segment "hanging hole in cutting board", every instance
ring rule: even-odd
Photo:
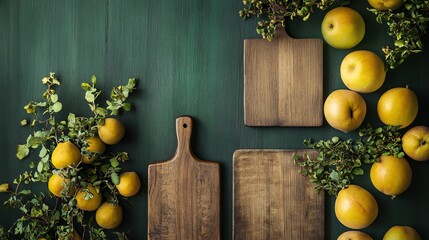
[[[182,125],[184,127],[182,128],[187,128],[188,125],[186,123]]]

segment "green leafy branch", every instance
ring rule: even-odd
[[[24,108],[27,114],[31,116],[31,120],[22,120],[21,125],[33,128],[40,127],[28,136],[25,143],[18,145],[16,157],[21,160],[30,156],[32,152],[38,150],[37,160],[29,162],[29,170],[19,175],[13,182],[15,186],[14,190],[6,183],[0,185],[0,193],[9,193],[9,198],[3,203],[6,208],[18,209],[22,214],[9,229],[0,226],[0,239],[55,239],[59,237],[63,239],[72,239],[76,224],[92,239],[109,239],[103,228],[94,227],[93,220],[86,222],[85,212],[77,208],[75,199],[76,189],[86,190],[89,184],[104,195],[105,202],[118,203],[126,198],[120,199],[116,186],[119,182],[119,175],[122,169],[120,165],[129,159],[127,152],[119,152],[91,153],[87,150],[88,144],[87,138],[96,135],[98,126],[103,124],[106,117],[120,114],[120,110],[131,111],[131,104],[127,101],[129,94],[135,90],[136,79],[130,78],[126,85],[114,87],[111,92],[110,99],[106,101],[106,107],[101,106],[96,102],[102,92],[96,87],[97,78],[93,75],[90,83],[82,83],[81,87],[85,90],[85,98],[93,115],[89,117],[77,116],[73,113],[69,113],[66,120],[60,121],[56,119],[57,115],[63,108],[55,89],[61,84],[53,72],[47,77],[43,78],[42,83],[47,87],[42,96],[45,101],[30,101]],[[64,141],[71,141],[80,149],[81,153],[90,157],[98,157],[92,164],[80,164],[60,169],[54,169],[50,162],[52,153],[58,143]],[[34,195],[30,189],[21,189],[23,185],[40,182],[46,183],[53,174],[57,174],[70,181],[63,183],[63,190],[60,197],[53,199],[42,194]],[[127,239],[125,233],[114,233],[119,240]],[[87,190],[85,200],[94,196]]]
[[[28,189],[20,190],[20,186],[23,184],[28,184],[33,181],[33,177],[30,173],[26,172],[17,177],[13,183],[17,186],[13,192],[6,184],[1,184],[6,187],[3,192],[7,192],[11,195],[3,204],[5,208],[11,208],[18,209],[23,215],[15,221],[8,231],[1,226],[0,227],[0,240],[17,239],[38,239],[45,235],[54,234],[55,224],[60,218],[60,212],[55,208],[53,209],[47,205],[47,201],[46,197],[43,193],[39,193],[39,195],[33,194],[31,190]]]
[[[398,11],[383,11],[375,9],[370,9],[368,10],[375,14],[377,22],[381,23],[386,20],[388,28],[388,33],[394,40],[393,46],[386,46],[381,49],[385,55],[387,65],[392,69],[404,62],[410,55],[422,52],[423,48],[422,38],[427,32],[427,28],[429,20],[429,1],[413,0],[404,0],[404,6]]]
[[[136,86],[136,79],[134,78],[129,79],[127,84],[122,86],[113,87],[110,94],[110,100],[106,100],[107,108],[100,107],[96,102],[96,100],[101,93],[95,86],[97,81],[96,76],[92,76],[91,83],[84,82],[80,86],[86,91],[85,98],[89,105],[90,109],[94,114],[96,116],[106,117],[108,114],[108,110],[110,110],[110,115],[118,115],[120,110],[129,111],[131,110],[131,104],[126,101],[130,94],[135,90]]]
[[[393,46],[386,46],[382,48],[386,62],[390,69],[393,69],[402,63],[411,55],[421,52],[423,48],[422,38],[427,32],[427,27],[429,20],[429,0],[404,0],[404,4],[400,9],[393,11],[389,10],[385,11],[374,9],[367,9],[375,14],[377,22],[381,23],[385,21],[388,27],[388,33],[394,40]],[[245,20],[253,16],[264,18],[257,23],[256,30],[263,38],[271,41],[275,36],[275,29],[279,26],[284,27],[287,19],[293,20],[296,17],[301,17],[304,21],[308,20],[315,8],[322,10],[326,10],[329,6],[336,4],[346,5],[351,1],[343,0],[307,0],[309,1],[295,0],[288,1],[280,0],[243,0],[243,9],[239,11],[240,17]]]
[[[36,131],[28,137],[26,143],[18,145],[17,158],[21,160],[29,154],[31,149],[35,149],[41,146],[40,155],[45,155],[46,149],[44,146],[45,143],[53,140],[57,143],[65,140],[77,138],[79,142],[83,142],[83,137],[88,130],[92,136],[96,131],[97,125],[101,125],[107,116],[111,116],[118,115],[120,110],[131,111],[131,104],[125,101],[129,95],[135,88],[135,78],[129,78],[127,85],[114,87],[110,95],[112,100],[106,100],[107,106],[106,108],[100,106],[95,102],[102,92],[96,88],[96,77],[92,75],[91,84],[82,82],[81,87],[86,91],[85,98],[88,103],[90,110],[94,113],[94,117],[77,117],[72,113],[69,114],[67,121],[62,121],[57,125],[54,115],[62,110],[62,105],[58,100],[58,96],[53,87],[60,84],[54,73],[50,73],[50,76],[42,79],[42,83],[48,86],[43,95],[45,102],[40,102],[30,101],[24,108],[27,113],[33,116],[30,126],[33,127],[37,124],[46,125],[48,122],[48,128],[44,128],[40,131]],[[29,122],[25,119],[20,122],[24,127]],[[47,114],[48,118],[40,118]],[[40,109],[42,112],[40,117]]]
[[[322,10],[326,9],[330,6],[337,3],[347,4],[349,0],[308,0],[304,1],[300,0],[293,0],[289,1],[279,0],[242,0],[244,8],[238,12],[243,21],[254,16],[258,17],[262,16],[266,16],[268,20],[263,19],[258,22],[256,29],[257,33],[261,35],[265,39],[271,41],[275,36],[275,29],[279,26],[285,26],[285,22],[288,18],[292,20],[296,17],[300,17],[305,21],[309,19],[315,8]]]
[[[43,193],[39,193],[39,195],[33,194],[28,190],[26,190],[15,194],[4,203],[5,208],[15,208],[20,210],[22,214],[20,218],[16,220],[12,227],[14,229],[13,233],[9,233],[4,228],[0,233],[0,239],[38,239],[48,235],[54,235],[56,227],[55,223],[59,221],[60,217],[60,213],[57,209],[53,209],[46,204],[47,200],[45,195]]]
[[[304,144],[308,147],[317,150],[320,154],[313,160],[307,153],[302,156],[294,155],[295,162],[300,168],[300,173],[309,177],[310,181],[315,184],[316,191],[325,190],[331,195],[336,195],[338,191],[348,186],[355,177],[363,174],[364,172],[362,168],[363,164],[370,164],[377,161],[378,163],[380,157],[384,155],[392,155],[401,158],[405,156],[402,150],[400,132],[398,127],[389,126],[385,126],[377,128],[368,125],[359,131],[359,140],[352,139],[342,140],[338,137],[333,137],[327,140],[314,141],[310,139],[305,139]]]

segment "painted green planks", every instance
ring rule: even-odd
[[[203,159],[214,159],[221,163],[221,239],[232,239],[232,155],[236,149],[253,148],[297,149],[306,147],[301,143],[304,138],[326,139],[336,135],[346,138],[355,137],[356,133],[344,134],[332,129],[326,123],[321,127],[255,128],[243,126],[243,39],[259,38],[255,31],[256,20],[242,21],[237,14],[243,3],[239,0],[204,1],[200,0],[175,1],[167,0],[0,0],[0,99],[2,103],[0,148],[2,155],[0,171],[0,182],[10,182],[36,158],[20,161],[15,158],[16,145],[23,142],[29,132],[19,126],[19,121],[26,116],[22,108],[28,101],[39,98],[42,87],[39,83],[42,77],[52,71],[56,71],[64,83],[59,92],[66,111],[87,114],[80,83],[89,80],[92,74],[97,75],[106,97],[112,86],[123,83],[130,77],[138,78],[138,89],[130,99],[135,107],[131,113],[121,117],[127,129],[127,134],[123,143],[116,148],[129,151],[130,157],[128,168],[139,173],[145,186],[148,164],[172,156],[176,148],[174,121],[178,115],[190,115],[194,116],[195,128],[192,143],[196,155]],[[424,224],[429,212],[426,200],[429,196],[425,184],[428,180],[429,164],[411,162],[414,173],[413,186],[403,195],[393,200],[374,191],[367,175],[355,180],[372,191],[383,208],[378,219],[367,231],[376,239],[380,239],[389,226],[396,224],[407,224],[415,226],[422,234],[423,239],[429,238],[429,231]],[[416,92],[422,106],[429,104],[426,64],[429,50],[410,59],[394,71],[389,71],[385,85],[377,93],[363,95],[368,105],[367,121],[380,125],[376,113],[375,104],[379,96],[390,87],[410,85]],[[132,208],[124,207],[125,221],[119,230],[130,230],[130,239],[144,239],[147,235],[147,189],[143,189],[139,195],[131,199]],[[386,26],[377,24],[372,14],[365,9],[369,6],[366,1],[353,1],[350,6],[361,12],[367,24],[367,32],[363,42],[354,49],[370,49],[381,55],[381,46],[392,42],[385,32]],[[335,89],[345,88],[340,79],[339,68],[342,59],[350,50],[336,50],[324,44],[324,96]],[[300,20],[288,21],[285,27],[292,38],[321,38],[320,25],[324,12],[316,11],[306,23]],[[345,228],[336,220],[333,211],[333,197],[326,197],[325,239],[336,239]],[[10,225],[13,212],[0,208],[0,225]],[[427,124],[429,113],[423,106],[415,124]],[[0,195],[0,202],[6,198]]]

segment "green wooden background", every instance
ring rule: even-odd
[[[327,125],[317,128],[254,128],[243,126],[243,39],[248,38],[259,38],[255,32],[256,20],[242,21],[237,14],[242,6],[241,0],[177,0],[0,0],[0,99],[2,107],[0,121],[1,130],[0,145],[1,153],[0,182],[11,182],[18,174],[27,169],[30,160],[18,161],[15,157],[16,145],[24,142],[30,130],[20,127],[19,122],[26,116],[23,107],[30,100],[40,99],[43,88],[39,81],[51,71],[55,71],[62,82],[59,93],[64,106],[63,112],[73,112],[80,115],[88,114],[79,83],[89,80],[93,73],[99,77],[99,87],[109,92],[112,86],[125,83],[129,76],[138,78],[138,91],[130,98],[135,107],[133,111],[121,117],[127,128],[126,139],[116,148],[129,151],[131,160],[126,168],[138,171],[141,177],[143,186],[147,185],[147,167],[149,163],[168,159],[174,154],[176,146],[175,129],[175,117],[186,114],[193,116],[195,123],[193,143],[196,155],[203,159],[221,162],[222,199],[222,239],[232,239],[232,154],[236,149],[249,148],[305,148],[301,141],[305,138],[325,139],[337,135],[344,137],[355,137],[355,133],[343,134]],[[374,194],[380,206],[379,218],[366,231],[379,240],[391,225],[411,225],[421,233],[423,239],[429,239],[427,220],[429,216],[429,163],[411,162],[414,173],[413,184],[407,192],[393,200],[377,192],[370,182],[368,174],[355,181]],[[428,51],[412,58],[393,71],[388,72],[386,83],[377,93],[363,95],[369,108],[366,120],[376,125],[380,124],[376,114],[376,101],[383,92],[393,87],[408,85],[417,93],[420,105],[419,115],[414,125],[428,124],[429,114],[427,107],[429,101],[427,71]],[[147,188],[143,187],[139,195],[131,199],[134,207],[125,209],[125,219],[120,230],[130,230],[130,239],[145,239],[147,232]],[[354,49],[369,49],[381,54],[381,46],[392,42],[387,35],[386,26],[377,24],[374,18],[366,9],[369,5],[363,1],[354,1],[350,6],[361,12],[366,22],[367,29],[365,40]],[[336,50],[324,44],[324,95],[338,88],[345,88],[339,77],[339,68],[342,58],[352,50]],[[292,37],[321,37],[320,24],[325,13],[317,11],[306,24],[299,19],[289,23],[287,29]],[[346,229],[336,219],[333,212],[334,197],[326,197],[326,239],[334,239]],[[0,208],[0,225],[9,226],[17,213]],[[1,203],[7,196],[0,195]]]

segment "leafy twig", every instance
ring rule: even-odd
[[[429,0],[404,0],[404,6],[397,11],[383,11],[375,9],[370,9],[368,10],[375,14],[377,22],[381,23],[386,20],[388,28],[388,34],[393,38],[394,42],[393,46],[386,46],[382,49],[385,55],[387,65],[392,69],[403,63],[405,59],[409,57],[410,55],[422,52],[423,47],[422,38],[426,33],[429,20]]]
[[[302,156],[294,155],[295,163],[300,166],[300,173],[309,177],[311,182],[315,184],[316,191],[325,190],[332,195],[336,195],[338,191],[348,186],[355,177],[364,173],[362,168],[363,164],[369,164],[379,160],[382,155],[393,155],[399,157],[405,157],[402,149],[399,128],[391,126],[384,126],[375,129],[368,125],[359,131],[360,138],[357,140],[350,139],[346,140],[342,140],[338,137],[334,137],[328,140],[324,140],[314,141],[310,139],[304,140],[304,144],[311,148],[319,151],[317,158],[313,160],[307,153]]]
[[[96,86],[97,78],[93,76],[90,83],[82,83],[82,87],[85,91],[85,98],[93,115],[89,117],[77,116],[70,112],[66,120],[58,121],[56,117],[63,107],[54,88],[61,85],[54,72],[47,77],[43,78],[42,83],[47,87],[43,94],[43,101],[30,101],[24,108],[27,114],[31,115],[32,121],[22,120],[21,124],[32,128],[41,127],[28,136],[26,142],[18,146],[16,155],[19,160],[29,157],[33,151],[38,151],[38,160],[30,162],[29,166],[31,170],[23,173],[14,180],[15,190],[9,189],[9,184],[0,184],[0,192],[9,193],[9,197],[4,203],[5,207],[21,210],[22,215],[8,230],[0,226],[0,239],[55,239],[59,237],[63,239],[70,239],[73,233],[75,224],[79,225],[84,229],[91,239],[108,239],[103,229],[86,223],[83,210],[77,208],[75,196],[78,191],[71,191],[78,189],[85,190],[89,184],[103,193],[105,200],[114,203],[119,203],[118,193],[116,187],[119,182],[120,164],[128,160],[128,152],[108,152],[97,154],[97,160],[90,164],[79,164],[60,169],[53,169],[50,162],[52,153],[59,142],[70,141],[77,146],[83,154],[89,154],[87,137],[92,137],[96,134],[98,124],[102,123],[106,117],[119,114],[121,109],[127,111],[131,110],[131,104],[126,102],[130,94],[135,88],[135,79],[131,78],[126,85],[114,87],[110,95],[110,99],[107,103],[107,107],[100,106],[96,101],[102,92]],[[65,179],[61,196],[57,198],[52,208],[52,202],[42,193],[35,195],[28,189],[21,190],[23,184],[27,185],[36,182],[46,182],[53,174],[57,174]],[[125,239],[125,233],[119,233],[117,239]],[[92,194],[88,192],[84,198],[92,198]]]
[[[257,33],[267,40],[271,41],[274,37],[275,30],[277,26],[285,26],[285,21],[288,19],[293,19],[296,17],[300,17],[305,21],[309,19],[315,8],[323,10],[334,4],[339,3],[345,4],[349,2],[348,0],[312,0],[308,1],[296,0],[291,1],[275,0],[242,0],[244,8],[238,12],[243,21],[253,16],[260,17],[261,15],[266,16],[269,20],[259,20],[256,29]]]
[[[423,48],[422,38],[427,32],[427,27],[429,20],[429,0],[404,0],[404,5],[400,9],[393,11],[389,10],[385,11],[374,9],[367,9],[375,14],[376,19],[379,23],[386,22],[388,27],[388,33],[394,40],[393,46],[386,46],[382,48],[388,67],[392,69],[403,63],[406,58],[413,54],[421,52]],[[336,4],[346,5],[350,1],[344,0],[312,0],[308,1],[296,0],[289,1],[277,0],[243,0],[243,9],[239,11],[240,17],[245,20],[254,16],[264,18],[257,23],[256,31],[265,39],[271,41],[275,36],[275,29],[279,26],[285,26],[285,20],[300,17],[305,21],[309,18],[315,9],[325,10],[330,6]]]

